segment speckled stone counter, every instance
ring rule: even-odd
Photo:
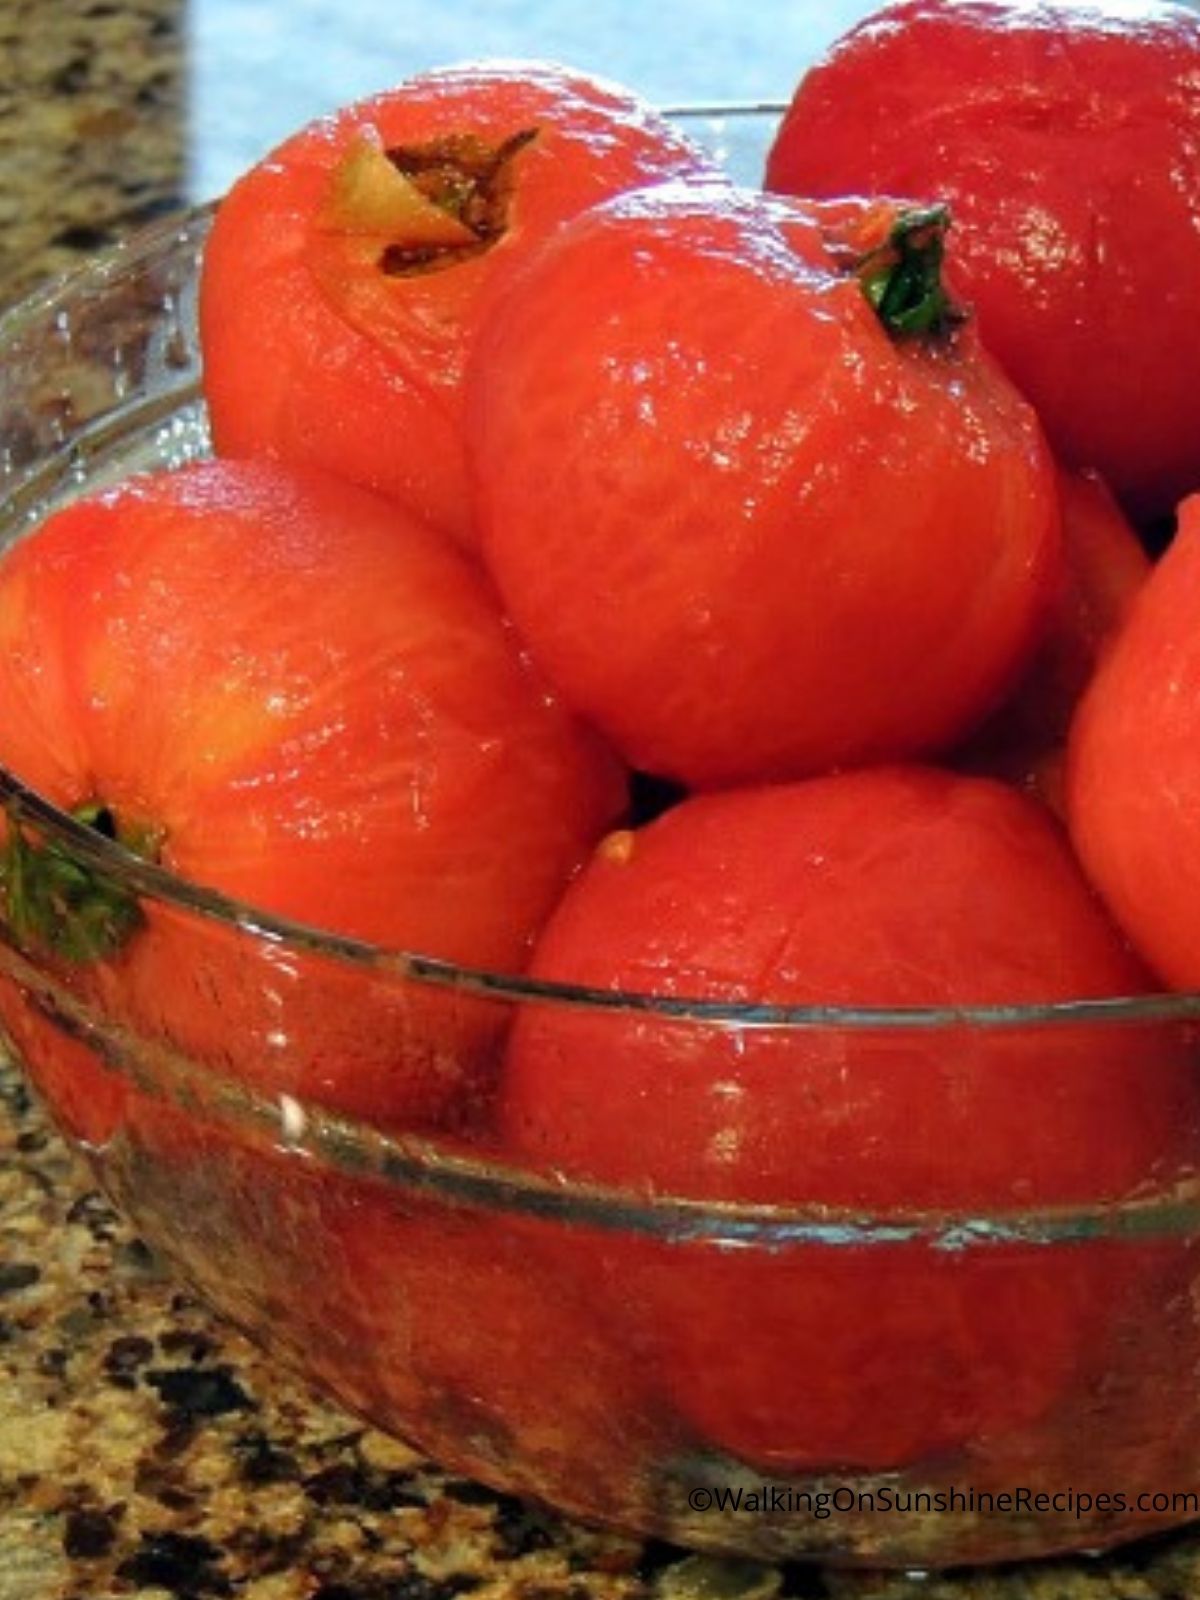
[[[0,1600],[98,1600],[131,1594],[153,1600],[441,1600],[472,1593],[485,1600],[769,1600],[775,1596],[925,1600],[1163,1600],[1200,1595],[1200,1535],[1175,1534],[1103,1559],[926,1579],[764,1568],[591,1532],[440,1473],[409,1451],[322,1402],[207,1314],[149,1253],[95,1191],[88,1170],[62,1147],[11,1067],[0,1065]],[[129,228],[178,204],[185,172],[182,20],[178,0],[0,0],[0,305]]]
[[[0,301],[6,301],[135,226],[180,205],[184,179],[184,91],[182,9],[179,0],[58,0],[0,0]]]

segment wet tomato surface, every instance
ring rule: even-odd
[[[1116,1245],[1071,1251],[997,1241],[997,1249],[933,1248],[921,1230],[945,1217],[1114,1200],[1169,1174],[1194,1142],[1199,1107],[1189,1057],[1164,1029],[982,1028],[944,1018],[937,1029],[856,1026],[846,1021],[784,1031],[550,1007],[521,1016],[512,1035],[500,1106],[507,1136],[524,1157],[560,1173],[654,1196],[806,1207],[844,1235],[768,1248],[746,1235],[741,1249],[629,1239],[617,1271],[679,1406],[708,1441],[752,1462],[793,1467],[908,1465],[1036,1420],[1102,1370],[1109,1339],[1135,1305],[1142,1259]],[[572,887],[542,936],[533,969],[538,975],[628,993],[755,1004],[898,1007],[1033,1002],[1144,991],[1150,981],[1088,890],[1058,829],[1037,804],[998,783],[915,768],[893,768],[692,799],[635,835],[614,835]]]
[[[213,463],[131,482],[64,511],[10,552],[0,571],[0,672],[4,705],[3,760],[44,794],[187,880],[271,912],[364,941],[504,970],[520,970],[531,935],[591,840],[624,806],[622,771],[604,748],[560,709],[525,663],[484,582],[453,549],[390,503],[324,476],[261,464]],[[491,1030],[455,998],[313,954],[279,950],[250,931],[90,879],[64,901],[61,858],[10,827],[21,870],[6,891],[10,922],[150,1031],[216,1065],[234,1066],[266,1087],[392,1122],[435,1115],[463,1096]]]
[[[908,0],[864,20],[803,77],[767,162],[767,187],[797,194],[898,193],[949,203],[957,233],[950,279],[977,314],[984,340],[1038,410],[1052,443],[1068,465],[1101,471],[1134,518],[1162,516],[1200,483],[1200,448],[1193,425],[1195,372],[1200,361],[1200,276],[1194,266],[1200,204],[1195,176],[1200,113],[1194,86],[1200,66],[1200,20],[1189,7],[1168,3],[1024,4],[1015,0]]]
[[[1052,468],[1035,417],[945,301],[938,281],[943,219],[887,202],[792,203],[721,189],[678,185],[620,198],[565,226],[498,306],[469,374],[469,426],[484,554],[517,627],[564,699],[605,731],[633,766],[696,786],[799,776],[831,766],[925,753],[950,743],[1000,697],[1031,649],[1059,568],[1059,527]]]

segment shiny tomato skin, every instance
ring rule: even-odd
[[[205,252],[200,309],[205,389],[217,450],[228,456],[265,455],[322,468],[385,493],[464,544],[473,542],[462,447],[460,385],[464,357],[499,279],[561,220],[622,189],[708,168],[688,139],[623,89],[544,63],[487,63],[432,72],[307,126],[246,174],[222,202]],[[507,232],[490,250],[442,269],[399,278],[379,270],[387,238],[333,232],[321,224],[335,170],[364,130],[373,130],[388,150],[466,133],[495,145],[534,127],[538,136],[516,156]]]
[[[533,974],[626,992],[796,1005],[911,1007],[1033,1003],[1144,992],[1150,979],[1090,892],[1059,830],[1037,805],[998,783],[916,767],[894,767],[694,798],[600,851],[566,893],[538,941]],[[521,1016],[511,1039],[506,1081],[507,1113],[528,1149],[605,1180],[712,1198],[857,1206],[998,1204],[1025,1199],[1059,1203],[1129,1192],[1173,1149],[1178,1112],[1193,1103],[1189,1075],[1165,1071],[1154,1096],[1124,1040],[1092,1027],[1030,1034],[949,1026],[934,1035],[911,1030],[736,1032],[546,1007]],[[1030,1107],[1040,1082],[1054,1083],[1055,1102],[1031,1119]],[[724,1076],[744,1092],[714,1097],[713,1082]],[[636,1119],[631,1108],[652,1098],[662,1114]],[[804,1160],[794,1159],[802,1120]]]
[[[951,280],[978,315],[983,339],[1037,408],[1053,446],[1068,464],[1101,472],[1136,521],[1169,514],[1181,496],[1200,485],[1200,447],[1193,425],[1194,375],[1200,360],[1200,276],[1194,268],[1200,201],[1193,173],[1200,118],[1194,87],[1200,64],[1200,20],[1189,7],[1166,3],[1025,4],[1022,0],[904,0],[865,19],[802,77],[767,163],[766,186],[780,192],[819,196],[853,190],[910,194],[948,202],[956,228]]]
[[[13,549],[0,569],[0,745],[5,764],[63,807],[102,800],[124,837],[136,832],[172,872],[270,911],[339,933],[485,967],[520,968],[531,936],[594,835],[622,809],[621,770],[597,741],[562,712],[528,668],[487,587],[463,557],[393,504],[335,479],[264,464],[211,462],[130,482],[63,510]],[[201,1059],[234,1068],[261,1085],[399,1123],[442,1115],[478,1076],[498,1028],[497,1010],[276,945],[165,904],[145,902],[146,922],[109,961],[83,965],[70,981]]]
[[[1064,566],[1042,642],[1014,693],[956,757],[956,767],[1013,781],[1048,804],[1061,817],[1065,816],[1063,780],[1067,736],[1076,708],[1110,642],[1117,635],[1151,569],[1151,560],[1112,494],[1097,476],[1060,470],[1058,476],[1062,512]]]
[[[561,1174],[654,1195],[815,1207],[900,1223],[919,1215],[981,1216],[1113,1199],[1172,1177],[1195,1156],[1200,1113],[1190,1058],[1164,1029],[854,1029],[829,1025],[782,1034],[703,1027],[641,1015],[545,1008],[526,1011],[511,1033],[499,1108],[505,1137],[523,1158]],[[795,1004],[900,1006],[1027,1002],[1142,991],[1149,981],[1089,891],[1056,826],[1038,806],[1000,783],[899,766],[688,800],[636,835],[611,840],[571,887],[541,937],[532,970],[539,976],[628,992]],[[937,1250],[901,1239],[740,1248],[632,1243],[612,1266],[676,1404],[709,1443],[759,1465],[888,1468],[1030,1425],[1102,1372],[1116,1331],[1137,1307],[1144,1264],[1136,1250],[1008,1245]]]
[[[571,705],[599,725],[633,766],[699,787],[806,775],[829,767],[925,753],[953,742],[1003,695],[1031,647],[1059,567],[1058,514],[1051,466],[1034,415],[980,349],[969,326],[928,340],[890,338],[845,262],[897,220],[896,205],[849,200],[821,208],[724,189],[674,185],[619,198],[564,226],[499,303],[469,372],[469,429],[483,551],[510,613],[540,664]]]
[[[1200,498],[1192,497],[1181,506],[1179,533],[1159,560],[1084,699],[1072,729],[1067,762],[1067,808],[1075,846],[1103,897],[1142,955],[1170,987],[1200,989],[1200,661],[1196,620],[1200,603]]]

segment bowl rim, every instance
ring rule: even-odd
[[[616,989],[496,972],[339,933],[264,909],[188,879],[134,853],[60,809],[0,764],[0,811],[69,847],[72,857],[117,886],[281,948],[331,959],[396,981],[452,990],[480,1000],[565,1008],[742,1032],[902,1032],[983,1030],[996,1031],[1109,1024],[1144,1025],[1200,1021],[1200,992],[1167,992],[1070,999],[1033,1003],[893,1007],[864,1005],[759,1003]]]
[[[76,820],[0,764],[0,809],[69,847],[73,855],[123,888],[276,944],[372,970],[381,975],[517,1005],[550,1005],[734,1030],[934,1031],[967,1028],[997,1030],[1082,1025],[1200,1022],[1200,991],[1155,991],[1103,997],[1077,997],[1041,1002],[903,1006],[746,1002],[593,987],[468,966],[403,948],[379,945],[268,911],[192,881],[140,857]],[[100,292],[123,272],[151,264],[162,251],[184,247],[198,252],[220,202],[210,201],[176,211],[132,232],[0,311],[0,349],[33,321],[49,317],[75,295]],[[668,108],[665,114],[684,123],[777,117],[787,110],[786,101],[685,103]],[[12,493],[0,492],[0,517],[11,513]],[[200,394],[186,394],[180,385],[180,407]]]
[[[1031,1204],[1012,1199],[962,1203],[832,1204],[816,1199],[775,1202],[724,1198],[638,1187],[628,1180],[602,1182],[581,1174],[529,1163],[498,1148],[439,1130],[392,1130],[281,1091],[274,1094],[232,1072],[216,1070],[159,1041],[148,1043],[133,1029],[106,1016],[97,1022],[86,1001],[4,941],[0,941],[0,973],[20,985],[44,1020],[93,1050],[101,1064],[145,1097],[233,1134],[246,1150],[268,1140],[273,1159],[303,1162],[422,1201],[511,1220],[574,1226],[661,1243],[738,1250],[916,1248],[946,1259],[970,1252],[1104,1244],[1131,1246],[1200,1237],[1200,1172],[1187,1168],[1147,1180],[1129,1192]],[[99,1145],[82,1142],[103,1173],[108,1159],[137,1139],[123,1123]]]

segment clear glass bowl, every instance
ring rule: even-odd
[[[1162,1050],[1195,1053],[1200,997],[908,1013],[709,1005],[552,989],[305,929],[173,877],[60,813],[0,769],[8,828],[60,849],[142,910],[140,941],[116,958],[75,967],[30,948],[9,918],[0,923],[0,1012],[14,1051],[112,1195],[217,1308],[365,1417],[479,1480],[629,1530],[759,1557],[922,1567],[1100,1548],[1196,1516],[1200,1458],[1196,1130],[1183,1129],[1179,1158],[1130,1195],[1091,1194],[1051,1209],[1009,1204],[980,1215],[897,1206],[877,1214],[732,1202],[584,1185],[517,1165],[489,1130],[482,1100],[476,1126],[454,1137],[360,1123],[294,1093],[314,1051],[466,1049],[495,1064],[517,1011],[565,1007],[606,1050],[636,1049],[655,1028],[684,1029],[696,1044],[772,1036],[777,1047],[890,1051],[917,1104],[927,1074],[968,1073],[985,1038],[1044,1068],[1048,1095],[1063,1048],[1151,1063]],[[0,543],[10,544],[54,505],[141,467],[179,464],[207,452],[195,324],[196,275],[211,213],[200,211],[152,229],[0,318]],[[751,177],[772,123],[763,113],[698,116],[700,131]]]

